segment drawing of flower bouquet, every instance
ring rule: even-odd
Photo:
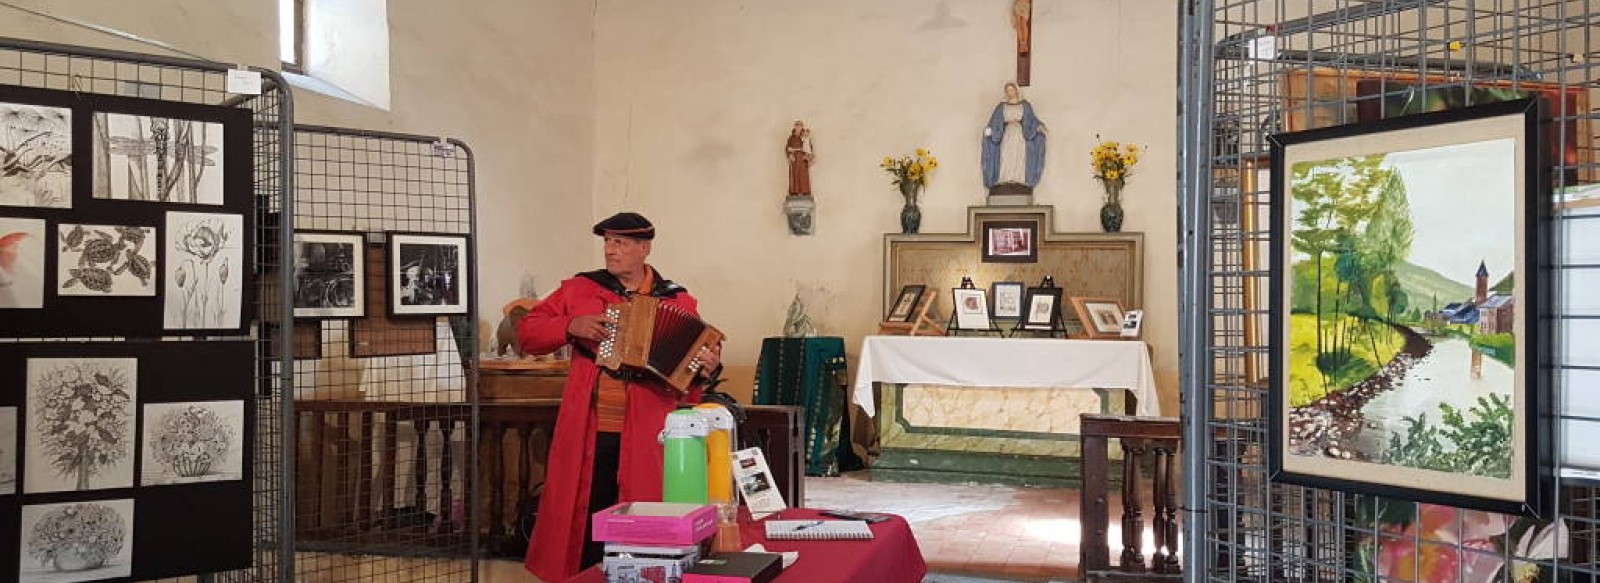
[[[128,227],[122,226],[104,227],[73,225],[71,229],[61,234],[62,252],[78,252],[76,267],[67,268],[68,278],[59,285],[64,290],[80,285],[89,290],[110,294],[115,292],[114,277],[126,273],[138,280],[141,288],[149,288],[154,270],[154,262],[143,254],[143,246],[152,229],[145,227]]]
[[[221,255],[234,234],[220,217],[203,217],[192,221],[180,229],[181,233],[174,239],[174,249],[184,256],[175,274],[174,282],[182,295],[181,317],[176,328],[223,328],[227,305],[223,295],[231,275],[228,257]]]
[[[157,461],[171,469],[173,473],[183,477],[196,477],[210,473],[214,463],[219,463],[230,448],[234,432],[214,410],[196,405],[188,405],[165,413],[156,423],[153,455]]]
[[[30,415],[38,414],[37,436],[47,460],[61,477],[76,480],[75,490],[90,490],[90,477],[115,464],[131,453],[132,394],[131,381],[123,371],[91,362],[71,362],[46,371],[37,386],[38,406]]]
[[[124,517],[111,506],[93,503],[66,504],[48,511],[34,523],[32,532],[26,542],[28,554],[42,566],[59,571],[82,571],[102,567],[121,552],[125,543],[126,525]]]

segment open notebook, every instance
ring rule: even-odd
[[[853,520],[769,520],[764,523],[766,538],[770,540],[865,540],[872,539],[873,535],[866,522]]]

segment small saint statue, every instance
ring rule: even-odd
[[[788,192],[785,202],[784,208],[791,234],[801,236],[812,234],[815,205],[812,195],[809,169],[814,160],[814,153],[809,130],[802,121],[796,120],[786,142],[785,151],[788,162],[789,175]]]

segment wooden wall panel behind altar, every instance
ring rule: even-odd
[[[950,289],[958,287],[963,277],[971,277],[976,286],[987,289],[995,281],[1020,281],[1030,287],[1037,286],[1045,276],[1052,276],[1065,295],[1119,299],[1127,309],[1142,308],[1143,286],[1143,233],[1059,233],[1054,230],[1053,206],[1020,206],[992,207],[968,207],[967,233],[889,234],[885,236],[883,290],[884,314],[902,285],[925,284],[938,302],[928,314],[940,319],[948,315],[950,308]],[[1033,222],[1039,235],[1037,263],[982,262],[984,223]]]

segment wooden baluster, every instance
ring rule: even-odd
[[[505,480],[506,476],[504,442],[506,435],[506,426],[498,421],[487,421],[484,434],[488,453],[482,457],[490,466],[488,482],[489,486],[486,493],[489,501],[489,548],[498,550],[506,531],[504,527],[505,505]]]
[[[440,521],[438,532],[442,534],[454,532],[452,521],[454,506],[452,482],[453,470],[453,453],[454,445],[451,438],[455,430],[455,420],[446,415],[439,423],[441,432],[441,456],[439,473],[441,482],[439,495]]]
[[[428,465],[426,457],[426,444],[429,422],[418,415],[413,415],[411,420],[416,434],[415,445],[412,452],[413,460],[413,474],[416,490],[413,497],[414,512],[418,520],[425,515],[427,508],[427,473]]]
[[[1164,443],[1159,441],[1154,443],[1151,451],[1153,476],[1152,493],[1152,511],[1153,551],[1150,564],[1151,571],[1158,573],[1166,573],[1168,551],[1174,546],[1175,541],[1168,538],[1166,506],[1168,497],[1169,480],[1167,462],[1169,452]]]
[[[377,486],[380,512],[379,516],[382,528],[396,529],[394,491],[397,484],[398,460],[398,421],[394,411],[384,411],[383,416],[383,429],[382,464],[378,477],[379,482]]]
[[[335,468],[334,496],[332,501],[334,519],[333,523],[342,532],[350,532],[352,524],[352,500],[354,493],[351,484],[351,446],[349,413],[345,412],[332,413],[334,419],[333,436]]]
[[[1145,451],[1145,443],[1140,440],[1123,439],[1123,482],[1122,486],[1123,502],[1122,532],[1123,544],[1120,566],[1122,571],[1133,572],[1145,572],[1144,560],[1141,552],[1143,523],[1142,518],[1142,503],[1139,484],[1139,469],[1140,461]]]
[[[1178,458],[1181,451],[1181,442],[1166,441],[1164,482],[1165,495],[1162,500],[1161,519],[1165,526],[1167,551],[1163,564],[1159,566],[1158,572],[1173,574],[1182,573],[1182,567],[1178,546],[1180,526],[1178,518]]]
[[[1091,571],[1105,570],[1109,565],[1108,516],[1107,490],[1108,476],[1108,445],[1106,436],[1086,433],[1082,437],[1082,489],[1080,493],[1080,502],[1083,519],[1081,524],[1080,571],[1086,579]]]
[[[321,499],[322,447],[321,414],[297,412],[295,416],[297,427],[297,435],[302,441],[297,444],[297,455],[304,456],[297,463],[297,488],[300,495],[296,497],[297,515],[297,532],[311,534],[321,525],[320,514]]]
[[[372,458],[374,442],[373,421],[374,412],[368,411],[356,412],[359,418],[356,456],[360,456],[356,466],[360,472],[356,482],[355,511],[358,528],[362,531],[372,530],[373,524],[372,515],[373,495]]]

